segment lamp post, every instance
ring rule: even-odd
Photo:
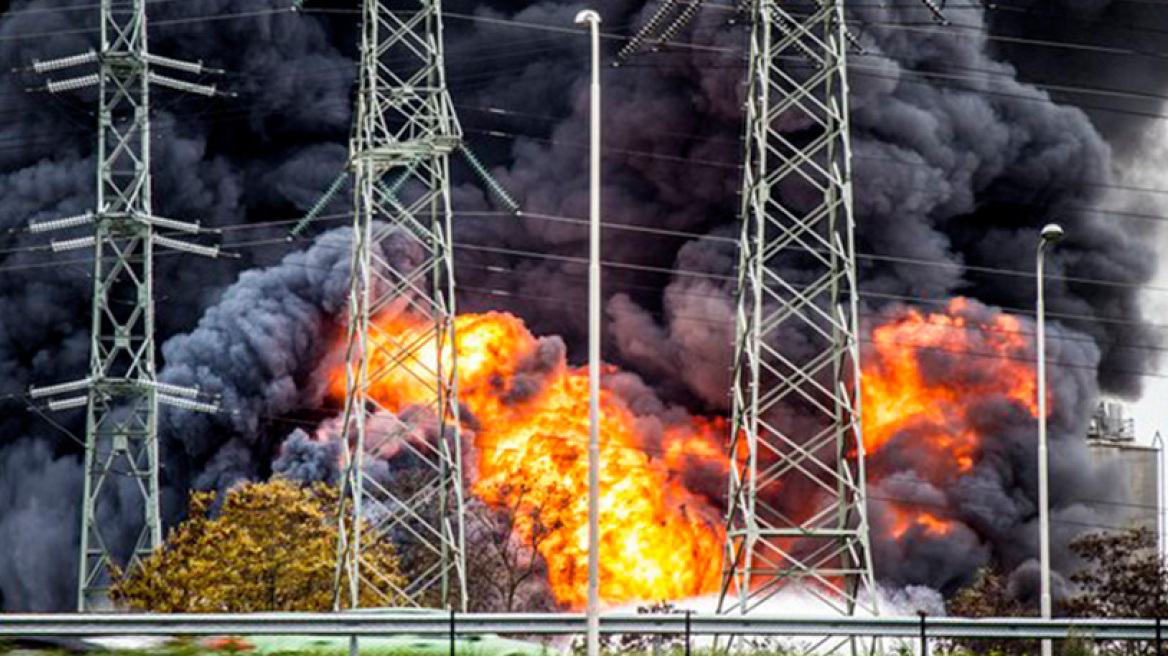
[[[1037,301],[1036,305],[1037,327],[1036,335],[1037,349],[1037,396],[1039,420],[1038,449],[1038,467],[1040,546],[1041,615],[1043,619],[1051,619],[1050,540],[1047,424],[1044,284],[1044,260],[1047,246],[1056,243],[1064,237],[1064,230],[1058,224],[1048,224],[1042,229],[1037,250]],[[1045,638],[1042,642],[1042,656],[1052,656],[1052,642]]]
[[[1154,435],[1151,446],[1156,450],[1157,466],[1156,484],[1157,488],[1156,515],[1156,545],[1157,553],[1162,562],[1165,558],[1165,524],[1164,520],[1165,504],[1165,491],[1164,442],[1161,434],[1158,430]]]
[[[600,258],[600,72],[599,34],[600,16],[595,10],[584,10],[577,14],[575,23],[589,25],[591,38],[590,156],[590,204],[589,307],[589,421],[590,429],[588,451],[588,566],[586,656],[600,656],[599,633],[599,480],[600,458],[599,434],[600,426]]]

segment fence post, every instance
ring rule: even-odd
[[[921,656],[928,656],[928,649],[927,636],[926,621],[927,613],[923,611],[918,611],[918,615],[920,619],[919,625],[920,647],[920,652]]]
[[[456,612],[454,608],[451,608],[449,622],[449,656],[456,656],[456,640],[455,636],[456,630]]]
[[[693,610],[686,610],[686,656],[689,656],[689,616],[694,613]],[[1158,654],[1155,656],[1163,656]]]
[[[1156,632],[1155,636],[1156,646],[1156,652],[1157,656],[1163,656],[1162,645],[1162,618],[1158,613],[1156,619]]]

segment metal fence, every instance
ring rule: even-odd
[[[554,636],[584,633],[586,617],[582,614],[393,613],[389,612],[202,614],[0,614],[0,638],[20,636],[132,636],[283,635],[378,636],[397,634],[430,635],[518,634]],[[685,612],[674,614],[603,614],[600,624],[601,633],[671,636],[765,636],[783,637],[822,636],[924,639],[976,639],[1025,640],[1083,638],[1104,641],[1145,641],[1160,645],[1165,628],[1160,619],[1079,619],[910,617],[850,618],[797,618],[773,616],[723,616]]]

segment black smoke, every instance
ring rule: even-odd
[[[279,455],[272,464],[273,472],[289,479],[306,483],[317,483],[336,484],[338,478],[339,442],[327,442],[314,440],[302,428],[297,428],[287,438],[280,447]]]
[[[1150,120],[1115,98],[1110,111],[1075,107],[1101,102],[1079,94],[1052,95],[1032,83],[1099,86],[1120,80],[1133,91],[1160,92],[1153,67],[1122,58],[1059,53],[989,40],[987,33],[1047,37],[1125,47],[1152,34],[1101,28],[1121,23],[1163,29],[1168,19],[1158,7],[1100,0],[1072,3],[1074,22],[1051,19],[1044,2],[998,10],[949,2],[953,27],[936,26],[927,10],[909,3],[848,0],[851,29],[865,50],[851,55],[855,199],[859,227],[866,331],[897,303],[927,303],[961,293],[1004,308],[1029,308],[1034,287],[1028,278],[987,274],[977,267],[1030,268],[1037,228],[1058,219],[1071,237],[1051,255],[1053,273],[1070,278],[1106,278],[1132,287],[1054,281],[1049,290],[1051,311],[1092,319],[1062,321],[1066,333],[1092,337],[1098,353],[1097,375],[1070,375],[1055,438],[1070,444],[1081,435],[1097,388],[1133,398],[1152,357],[1125,345],[1159,343],[1140,315],[1135,289],[1153,275],[1152,229],[1100,210],[1139,202],[1106,187]],[[313,374],[330,354],[347,284],[346,238],[341,232],[283,260],[285,226],[262,223],[296,218],[342,169],[349,130],[356,18],[350,3],[312,2],[299,16],[275,0],[196,0],[151,5],[151,49],[163,55],[198,59],[229,72],[213,81],[237,96],[207,100],[156,94],[153,162],[157,213],[226,228],[223,245],[242,257],[205,263],[187,255],[158,258],[159,330],[165,378],[223,394],[223,414],[212,417],[168,413],[163,422],[167,515],[173,522],[190,487],[220,488],[291,466],[307,473],[321,455],[279,446],[284,437],[335,415]],[[607,357],[640,374],[663,400],[704,412],[725,412],[733,338],[734,224],[739,202],[745,26],[732,12],[709,6],[676,38],[690,46],[637,55],[628,65],[606,71],[606,220],[631,226],[701,234],[703,239],[606,229],[605,259],[639,267],[606,269]],[[63,609],[71,606],[80,474],[77,413],[56,418],[64,432],[24,408],[26,388],[83,376],[88,353],[87,258],[33,251],[45,238],[11,231],[31,220],[74,214],[92,207],[92,97],[25,93],[40,78],[27,73],[0,78],[0,382],[0,487],[0,609]],[[578,3],[448,1],[449,84],[468,142],[529,214],[586,217],[584,40],[504,22],[570,26]],[[583,348],[586,269],[572,261],[585,253],[586,229],[573,223],[502,213],[465,168],[456,168],[457,235],[461,310],[512,310],[540,334],[563,334],[572,358]],[[948,586],[987,558],[1018,564],[1034,551],[1024,538],[1004,539],[1011,529],[1026,536],[1033,505],[1025,429],[1011,423],[1008,456],[987,453],[987,476],[1012,473],[991,513],[951,489],[945,498],[968,516],[968,550],[938,547],[919,570],[897,568],[886,544],[877,552],[891,582]],[[23,0],[0,16],[0,68],[9,69],[93,46],[95,13],[59,0]],[[598,4],[608,30],[632,32],[657,5],[610,0]],[[1093,486],[1095,473],[1070,454],[1054,463],[1054,480]],[[946,263],[942,266],[887,260],[888,256]],[[998,526],[988,520],[1007,510],[1012,522]]]

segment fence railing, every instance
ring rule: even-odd
[[[209,614],[0,614],[0,638],[19,636],[95,636],[142,635],[186,636],[223,635],[316,635],[343,636],[487,634],[567,635],[585,632],[585,615],[568,613],[554,614],[400,613],[388,612]],[[1168,627],[1158,619],[1080,619],[909,617],[852,618],[797,618],[773,616],[726,616],[690,613],[669,614],[606,614],[601,617],[600,629],[603,634],[633,634],[687,636],[859,636],[892,638],[1017,639],[1021,640],[1083,638],[1098,640],[1135,640],[1160,642]]]

